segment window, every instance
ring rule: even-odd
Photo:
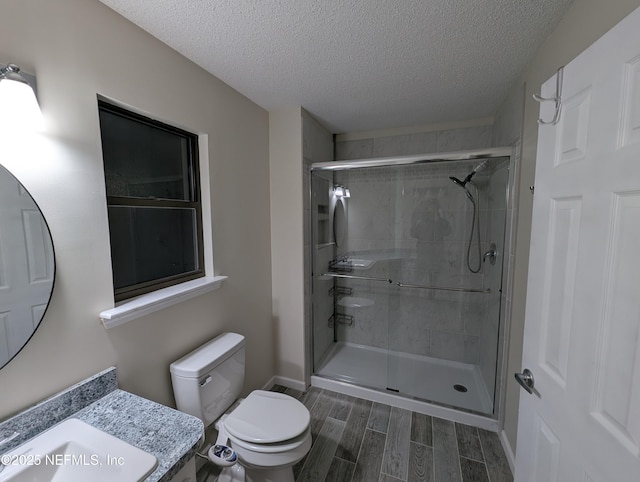
[[[119,301],[162,288],[204,276],[204,268],[200,195],[198,165],[198,147],[196,135],[105,102],[98,101],[108,212],[115,300]]]

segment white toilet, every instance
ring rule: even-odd
[[[224,459],[218,457],[219,450],[214,453],[214,446],[209,452],[209,457],[213,462],[225,467],[219,477],[219,482],[294,482],[292,466],[303,458],[311,447],[310,414],[306,407],[296,399],[284,394],[259,390],[253,391],[229,414],[223,415],[227,409],[233,405],[243,389],[245,366],[245,340],[243,336],[235,333],[224,333],[171,364],[170,369],[174,393],[178,410],[188,413],[201,419],[206,427],[214,423],[219,433],[216,444],[229,446],[237,456],[226,450]]]

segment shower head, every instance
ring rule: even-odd
[[[465,181],[462,181],[456,177],[450,176],[449,179],[455,184],[463,188],[465,188],[465,186],[468,181],[465,178]]]
[[[466,180],[461,181],[461,180],[455,177],[451,176],[449,178],[453,183],[465,190],[466,195],[473,204],[475,204],[475,201],[472,195],[466,186],[466,185],[471,179],[475,173],[476,172],[473,172],[464,179]]]
[[[489,159],[486,159],[481,162],[477,164],[467,176],[464,181],[465,184],[471,180],[476,173],[485,168],[487,164],[489,161]]]
[[[485,160],[476,165],[468,175],[467,175],[463,181],[455,177],[451,176],[448,178],[457,185],[461,187],[466,189],[466,184],[474,177],[477,172],[485,168],[489,160],[490,159],[485,159]]]

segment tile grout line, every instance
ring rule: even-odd
[[[305,468],[309,462],[310,458],[308,456],[311,451],[316,444],[316,442],[314,442],[309,450],[309,452],[307,452],[305,461],[303,465],[300,469],[299,475],[303,473]],[[345,424],[346,426],[346,422],[341,421],[331,417],[326,416],[324,420],[322,425],[318,433],[319,435],[320,433],[324,427],[324,426],[329,418],[334,421]],[[339,446],[339,442],[338,440],[338,444]]]
[[[478,437],[478,442],[481,448],[481,454],[482,460],[475,459],[474,457],[468,456],[464,456],[460,455],[460,456],[469,460],[480,462],[486,465],[486,462],[484,453],[482,449],[482,446],[478,431],[478,428],[474,426],[470,426],[475,429],[476,434]]]
[[[386,432],[383,432],[379,430],[371,429],[367,426],[369,426],[369,422],[373,413],[373,406],[374,404],[383,405],[387,405],[376,402],[372,402],[372,404],[368,419],[367,420],[367,424],[365,428],[371,430],[375,432],[381,433],[385,435],[385,437],[388,432],[388,430],[390,422],[390,416],[391,408],[393,407],[390,407],[389,415],[389,419],[387,421],[386,428]]]
[[[432,447],[432,466],[431,470],[433,477],[432,481],[436,481],[435,461],[435,449],[436,448]],[[433,440],[432,439],[432,444],[434,444]]]
[[[478,432],[478,437],[482,454],[485,464],[485,469],[487,474],[487,478],[489,482],[491,482],[491,477],[488,468],[487,459],[484,448],[482,440],[480,436],[480,434],[477,428],[476,429]]]
[[[464,456],[460,455],[460,457],[473,461],[474,461],[485,464],[485,462],[484,460],[480,460],[473,457],[467,456],[466,455]],[[484,459],[484,456],[483,457]]]
[[[348,421],[351,414],[353,410],[355,403],[356,399],[355,398],[351,401],[347,403],[349,403],[349,409],[347,415],[345,423]]]
[[[356,472],[357,466],[358,461],[362,452],[364,444],[364,439],[366,432],[368,429],[366,427],[363,433],[362,439],[360,442],[360,446],[356,460],[354,464],[354,470],[348,482],[352,482]],[[385,441],[386,443],[386,438]]]
[[[461,482],[465,482],[464,481],[462,481],[462,477],[461,458],[458,440],[457,430],[456,423],[452,422],[454,430],[454,435],[456,446],[456,451],[458,455],[458,465],[460,477]]]
[[[435,481],[435,433],[433,427],[433,423],[434,417],[430,416],[431,439],[432,462],[431,467],[432,476],[432,480]]]
[[[308,456],[311,451],[317,442],[317,435],[316,440],[312,440],[312,444],[309,450],[305,456],[304,462],[300,469],[298,474],[298,478],[302,474],[309,460]],[[323,392],[323,389],[320,389],[318,395],[315,400],[313,404],[309,407],[308,411],[311,412],[313,408],[316,404],[320,398],[320,396]],[[326,416],[323,422],[318,433],[319,434],[323,427],[327,417]],[[310,423],[311,426],[311,420]]]
[[[335,458],[353,465],[355,466],[355,462],[352,462],[348,460],[338,456],[334,455],[333,458]]]
[[[380,474],[388,475],[391,476],[391,474],[386,474],[383,470],[384,463],[385,457],[387,453],[387,447],[389,442],[389,438],[388,435],[390,423],[392,416],[393,408],[395,408],[396,407],[392,407],[390,411],[389,418],[389,423],[387,427],[387,433],[385,436],[385,444],[382,456],[380,470]],[[379,479],[381,477],[378,477],[378,481]]]

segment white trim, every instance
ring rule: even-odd
[[[510,443],[504,430],[501,430],[498,435],[504,451],[511,470],[512,474],[515,474],[515,456]]]
[[[212,232],[212,215],[211,208],[212,204],[211,200],[212,194],[210,179],[209,139],[207,134],[199,134],[198,138],[199,160],[198,160],[200,179],[201,213],[201,217],[203,237],[203,244],[202,248],[204,255],[204,262],[205,276],[214,276],[214,264]]]
[[[483,126],[492,126],[494,123],[494,116],[461,121],[457,121],[438,123],[434,123],[416,126],[405,127],[373,130],[350,133],[345,133],[336,135],[335,141],[338,142],[350,141],[404,135],[438,131]]]
[[[280,385],[289,388],[304,392],[307,388],[306,384],[302,381],[295,380],[290,378],[275,375],[264,385],[263,389],[267,390],[271,389],[275,384]]]
[[[429,403],[407,398],[397,395],[367,388],[355,386],[347,383],[316,376],[311,376],[311,385],[317,387],[376,402],[381,403],[448,420],[473,426],[494,432],[498,432],[499,428],[497,420],[491,419],[483,416],[465,412],[455,409],[434,405]]]
[[[181,302],[214,290],[219,288],[224,280],[228,278],[227,276],[215,276],[213,277],[203,277],[183,283],[165,288],[139,296],[111,309],[103,311],[98,315],[106,330],[112,328]]]

